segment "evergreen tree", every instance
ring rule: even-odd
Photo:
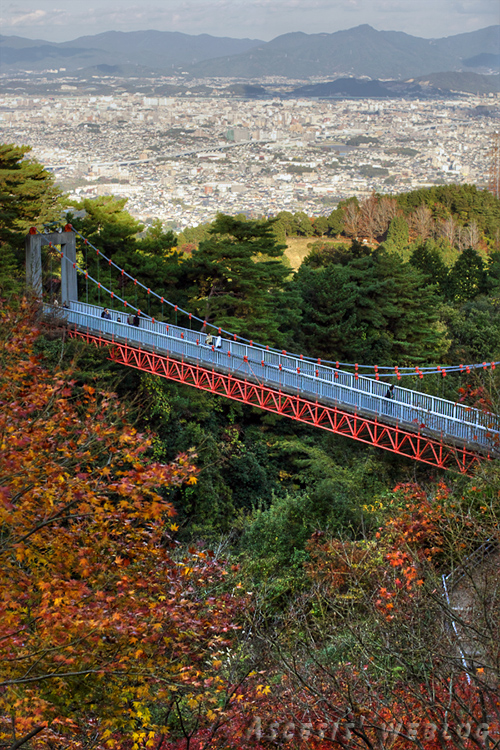
[[[428,283],[437,285],[442,294],[448,274],[448,269],[442,259],[440,250],[435,242],[431,240],[426,240],[425,242],[417,244],[412,251],[409,262],[413,266],[421,271]]]
[[[178,236],[178,246],[180,247],[185,244],[195,245],[197,246],[202,239],[207,239],[210,232],[210,223],[205,224],[201,224],[194,227],[187,227],[180,232]]]
[[[329,235],[334,236],[342,233],[344,228],[344,213],[341,203],[337,208],[332,211],[328,217]]]
[[[294,214],[294,233],[299,236],[303,236],[307,237],[311,236],[314,232],[314,228],[310,218],[308,217],[306,213],[302,211],[299,211]]]
[[[275,217],[273,225],[273,230],[275,234],[277,242],[282,243],[286,242],[286,237],[295,235],[295,226],[294,217],[292,213],[288,211],[280,211]]]
[[[52,175],[37,161],[25,157],[32,149],[28,146],[17,146],[13,144],[0,144],[0,252],[4,252],[4,248],[7,243],[14,251],[19,267],[24,259],[24,237],[31,226],[58,219],[61,214],[61,207],[59,203],[60,190],[55,187]]]
[[[396,249],[394,250],[401,251],[409,244],[409,230],[407,221],[401,216],[396,216],[391,221],[388,228],[386,242],[384,243],[387,247],[388,243]]]
[[[189,292],[190,307],[204,319],[230,331],[248,338],[272,344],[280,339],[277,312],[282,303],[288,270],[282,261],[284,247],[276,242],[271,221],[246,220],[219,214],[212,224],[210,238],[201,241],[199,247],[183,265],[184,278],[192,283]]]
[[[383,321],[377,309],[376,301],[378,282],[361,290],[359,283],[359,275],[366,277],[366,272],[372,264],[364,258],[361,266],[356,269],[331,263],[326,266],[315,269],[309,265],[303,265],[297,273],[296,282],[301,298],[302,323],[298,339],[303,352],[326,360],[357,361],[370,361],[373,354],[374,344],[372,333],[375,327],[380,327]]]
[[[344,265],[352,258],[352,249],[345,244],[339,244],[317,241],[312,244],[311,249],[307,256],[303,259],[302,264],[314,268],[318,268],[326,266],[332,263]]]
[[[5,298],[11,298],[21,293],[25,284],[22,273],[19,268],[14,251],[8,244],[0,244],[0,297]]]
[[[482,297],[468,301],[460,306],[452,305],[446,305],[443,310],[443,315],[452,343],[447,360],[454,364],[458,362],[466,363],[488,361],[498,361],[500,357],[500,300]]]
[[[384,336],[389,338],[392,363],[407,364],[430,361],[440,361],[449,347],[450,342],[446,335],[446,331],[439,318],[439,306],[435,288],[426,284],[423,274],[409,264],[404,262],[396,255],[381,251],[376,253],[376,275],[385,286],[383,298],[381,302],[384,319]]]
[[[488,286],[491,293],[498,297],[500,294],[500,252],[494,252],[490,257],[490,263],[487,270],[488,276]]]
[[[469,248],[463,251],[448,274],[446,289],[447,295],[450,300],[456,302],[463,302],[471,300],[487,291],[487,274],[484,262],[480,255],[473,248]]]
[[[120,199],[110,196],[103,196],[93,199],[84,199],[80,202],[72,203],[78,212],[84,212],[83,217],[69,216],[70,220],[74,227],[87,239],[94,244],[108,256],[112,256],[118,252],[122,253],[135,250],[137,234],[143,231],[144,226],[125,210],[126,198]]]
[[[323,236],[327,235],[329,229],[329,225],[327,217],[323,216],[318,216],[320,217],[315,218],[313,222],[313,228],[315,236]]]
[[[139,245],[141,252],[146,253],[150,255],[161,256],[169,255],[177,245],[177,238],[171,230],[164,231],[162,223],[159,219],[155,219],[148,228],[145,235],[141,239]]]
[[[84,199],[80,202],[74,202],[73,205],[82,216],[68,214],[68,219],[76,230],[87,240],[106,256],[132,275],[140,277],[141,270],[140,263],[133,261],[137,245],[137,234],[143,230],[143,225],[130,215],[125,209],[127,199],[118,199],[112,196],[102,196],[95,199]],[[81,253],[80,262],[90,275],[105,287],[110,289],[137,307],[143,307],[139,296],[140,288],[108,264],[77,235],[77,247]],[[79,282],[81,286],[80,292],[89,302],[108,306],[111,302],[109,295],[104,291],[80,277]]]
[[[176,249],[177,238],[171,230],[164,231],[160,220],[155,220],[141,239],[137,240],[134,251],[128,254],[126,261],[128,272],[139,280],[148,288],[160,295],[173,304],[185,307],[187,302],[186,290],[179,288],[179,281],[183,259],[183,254]],[[153,296],[147,294],[146,290],[139,288],[137,292],[138,307],[149,315],[159,319],[171,320],[186,326],[187,320],[175,320],[175,313],[170,306],[166,306]]]
[[[366,248],[355,246],[347,256],[345,265],[333,263],[317,268],[304,263],[295,277],[302,301],[301,345],[308,354],[326,359],[364,363],[392,364],[432,360],[444,353],[448,345],[444,328],[438,321],[439,311],[434,289],[425,284],[423,275],[396,255],[381,251],[366,255]]]

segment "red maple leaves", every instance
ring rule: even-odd
[[[240,591],[220,595],[216,586],[225,573],[219,560],[199,549],[178,559],[170,549],[172,505],[164,499],[164,490],[181,483],[197,481],[192,457],[185,455],[168,465],[152,463],[148,457],[149,439],[128,424],[125,411],[114,396],[87,385],[79,387],[69,372],[48,372],[33,352],[38,333],[33,310],[25,303],[17,313],[1,310],[0,375],[0,661],[0,740],[4,745],[33,733],[32,747],[80,747],[91,741],[94,747],[120,745],[126,738],[138,747],[168,733],[174,713],[192,731],[205,722],[211,723],[231,704],[233,687],[224,670],[214,671],[213,663],[223,664],[238,628],[238,614],[245,600]]]

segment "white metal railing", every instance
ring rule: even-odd
[[[135,345],[179,358],[183,357],[214,369],[234,373],[235,377],[247,378],[313,399],[365,414],[413,430],[419,430],[438,437],[476,446],[497,453],[500,434],[498,417],[461,404],[398,386],[394,387],[392,399],[385,398],[389,384],[315,363],[290,354],[284,354],[225,338],[220,349],[206,345],[206,334],[167,323],[141,318],[138,327],[127,324],[127,312],[109,310],[112,319],[101,318],[103,307],[72,301],[70,309],[45,306],[46,310],[63,317],[70,324],[106,337],[124,340]]]
[[[499,542],[495,539],[488,539],[472,553],[463,559],[459,566],[453,570],[447,575],[442,576],[443,583],[445,590],[452,589],[465,577],[472,574],[492,554],[499,550]]]

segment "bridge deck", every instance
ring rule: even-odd
[[[297,395],[309,400],[328,404],[415,432],[427,434],[443,442],[494,455],[499,453],[499,425],[497,417],[457,403],[395,385],[392,399],[386,399],[387,383],[353,374],[292,355],[280,353],[223,338],[221,349],[205,345],[206,335],[197,331],[141,318],[139,328],[126,323],[126,313],[110,310],[112,320],[101,319],[102,307],[72,301],[70,310],[45,306],[46,311],[61,317],[69,324],[106,338],[124,341],[131,345],[176,358],[181,358],[225,374],[230,373],[236,378],[255,382]]]

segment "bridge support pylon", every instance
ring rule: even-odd
[[[42,298],[43,289],[42,280],[42,246],[52,245],[61,247],[61,251],[64,255],[61,259],[61,302],[78,301],[78,291],[76,261],[76,237],[73,231],[56,232],[45,234],[38,233],[31,229],[25,240],[26,260],[26,281],[27,287],[33,290],[36,296]]]

